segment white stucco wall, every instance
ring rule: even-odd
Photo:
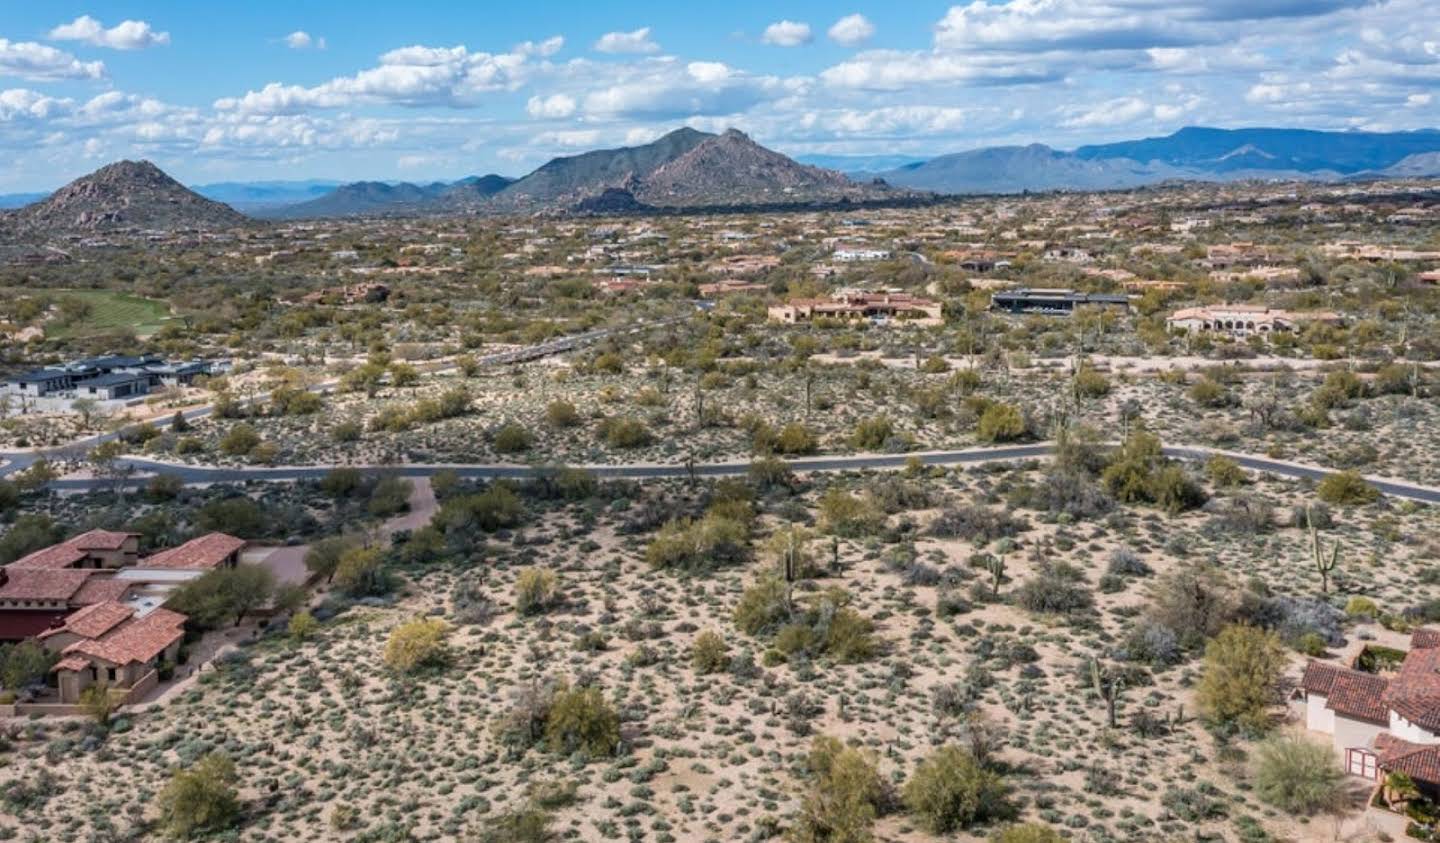
[[[1334,719],[1335,726],[1334,735],[1335,748],[1342,751],[1347,748],[1370,748],[1377,734],[1387,730],[1386,726],[1351,719],[1337,714]]]
[[[1333,711],[1327,708],[1327,697],[1309,692],[1306,696],[1306,721],[1307,729],[1327,734],[1333,735],[1335,731],[1335,715]]]
[[[1389,730],[1394,736],[1412,743],[1423,744],[1431,744],[1440,743],[1435,734],[1417,725],[1410,722],[1392,710],[1389,714],[1390,721]]]

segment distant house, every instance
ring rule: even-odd
[[[891,250],[871,248],[837,248],[832,256],[835,261],[844,263],[853,262],[868,262],[888,260],[892,255]]]
[[[873,292],[861,290],[841,290],[827,299],[792,299],[788,303],[769,307],[768,314],[771,321],[789,324],[808,321],[817,318],[827,318],[847,320],[868,320],[881,323],[893,320],[915,325],[935,325],[943,323],[943,306],[938,302],[899,292]]]
[[[112,372],[80,382],[76,387],[76,391],[80,397],[104,401],[121,400],[149,394],[152,378],[147,374]]]
[[[1017,289],[994,292],[991,298],[991,309],[1018,314],[1067,315],[1084,306],[1129,310],[1129,296],[1116,294],[1085,293],[1067,289]]]
[[[1386,772],[1405,772],[1428,796],[1440,796],[1440,630],[1422,628],[1412,633],[1411,646],[1395,674],[1390,677],[1312,659],[1307,665],[1299,687],[1305,703],[1306,728],[1331,736],[1336,752],[1341,754],[1345,771],[1353,775],[1376,781]]]
[[[1167,318],[1167,327],[1174,330],[1223,333],[1238,337],[1297,331],[1304,323],[1315,322],[1337,325],[1343,321],[1338,314],[1327,311],[1291,311],[1252,305],[1216,305],[1180,309]]]
[[[128,402],[145,395],[158,386],[182,386],[191,384],[200,376],[214,374],[228,370],[230,362],[223,360],[166,362],[155,355],[135,356],[107,355],[76,360],[57,366],[51,366],[20,374],[0,385],[0,393],[33,400],[52,399],[59,402],[51,409],[69,409],[69,401],[79,398],[107,402]]]
[[[179,569],[204,571],[220,567],[234,567],[238,564],[240,553],[247,544],[245,540],[224,533],[212,532],[170,549],[160,551],[141,560],[139,566],[149,569]]]

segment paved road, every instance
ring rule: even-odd
[[[928,465],[959,465],[1048,458],[1053,450],[1050,443],[1039,443],[1016,446],[929,452],[911,454],[816,457],[789,461],[792,470],[802,473],[902,469],[913,457]],[[323,477],[334,466],[314,466],[259,468],[229,468],[172,464],[137,458],[118,461],[138,474],[173,474],[187,484],[250,482],[282,482]],[[1218,453],[1235,459],[1244,469],[1297,479],[1320,479],[1333,469],[1193,446],[1164,447],[1167,457],[1194,461],[1205,460]],[[469,479],[526,478],[546,470],[542,467],[510,465],[436,465],[357,466],[356,467],[410,477],[430,477],[445,469]],[[688,476],[693,468],[682,465],[643,465],[579,466],[603,478],[671,478]],[[1440,489],[1381,478],[1366,478],[1385,495],[1428,503],[1440,503]],[[698,477],[719,477],[743,475],[750,469],[750,461],[696,464],[692,470]],[[80,491],[111,486],[114,481],[58,480],[50,485],[57,490]],[[128,482],[137,485],[145,482],[141,477]]]

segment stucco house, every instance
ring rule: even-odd
[[[175,662],[184,636],[185,615],[161,608],[137,618],[133,609],[120,603],[111,602],[90,607],[69,617],[63,627],[48,633],[50,640],[68,641],[61,650],[61,659],[51,668],[56,678],[61,703],[72,704],[79,702],[84,691],[93,685],[101,685],[115,691],[153,685],[158,679],[158,671],[163,662]]]
[[[1440,791],[1440,630],[1421,629],[1412,634],[1411,647],[1395,673],[1388,676],[1315,660],[1308,662],[1299,686],[1304,698],[1307,729],[1330,735],[1347,773],[1376,781],[1389,771],[1407,772],[1421,787]]]

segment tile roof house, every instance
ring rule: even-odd
[[[72,623],[74,616],[50,637],[74,637],[61,651],[61,658],[51,669],[56,675],[61,703],[78,704],[85,689],[93,685],[102,685],[110,689],[132,689],[138,684],[155,681],[150,675],[157,672],[162,662],[175,662],[184,634],[185,615],[161,608],[140,617],[120,616],[130,608],[119,604],[102,604],[103,608],[93,608],[83,617]],[[99,632],[87,637],[86,632]]]
[[[1418,784],[1440,790],[1440,629],[1419,629],[1411,637],[1411,648],[1394,675],[1386,676],[1314,660],[1308,662],[1299,685],[1305,701],[1307,729],[1331,735],[1335,749],[1343,755],[1346,772],[1372,780],[1389,771],[1407,772]]]
[[[31,553],[11,563],[8,568],[116,568],[126,564],[133,564],[138,556],[139,534],[98,530],[91,530],[60,543]]]
[[[189,541],[179,546],[158,552],[139,561],[140,567],[152,569],[172,569],[207,570],[222,566],[233,567],[238,563],[240,551],[248,544],[245,540],[219,532],[213,532]]]

